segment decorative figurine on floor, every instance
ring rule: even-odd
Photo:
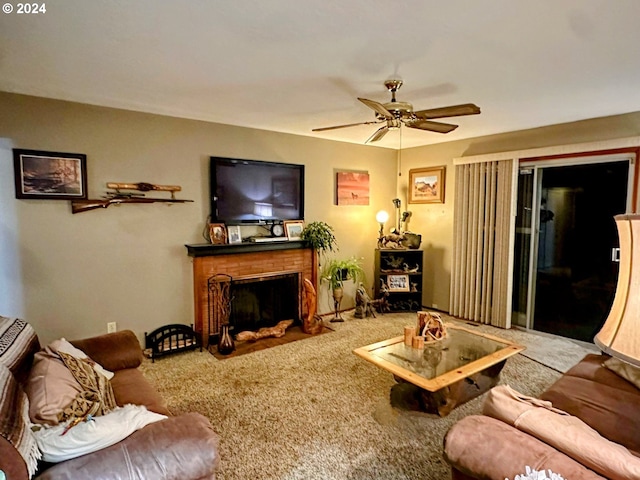
[[[371,316],[375,318],[376,317],[371,298],[368,294],[364,285],[361,281],[358,288],[356,291],[356,304],[354,316],[356,318],[363,318]]]
[[[382,314],[387,313],[391,311],[388,301],[388,298],[390,294],[387,286],[385,282],[381,278],[381,285],[380,294],[381,294],[380,298],[370,301],[371,308],[375,308],[377,312]]]

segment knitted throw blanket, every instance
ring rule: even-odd
[[[115,399],[112,387],[108,379],[94,369],[93,362],[89,359],[80,359],[60,351],[57,352],[76,380],[81,385],[82,390],[66,408],[58,414],[58,421],[63,422],[70,420],[86,418],[88,415],[95,416],[103,415],[114,409],[116,405]]]
[[[37,469],[38,460],[41,456],[35,438],[32,434],[28,411],[29,407],[27,396],[10,371],[6,366],[0,364],[0,434],[18,451],[25,461],[30,477],[34,475]]]

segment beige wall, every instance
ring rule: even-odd
[[[395,151],[311,138],[10,94],[0,93],[0,292],[0,314],[20,316],[31,321],[44,343],[56,337],[78,338],[106,332],[106,322],[116,321],[119,329],[132,329],[139,335],[168,323],[193,323],[192,263],[183,244],[205,243],[201,235],[209,211],[208,158],[213,155],[305,164],[306,171],[306,221],[323,220],[334,226],[340,249],[339,256],[363,256],[367,273],[373,278],[373,253],[378,232],[374,214],[395,196]],[[196,202],[176,205],[125,205],[72,215],[68,201],[14,199],[12,148],[19,148],[87,154],[89,197],[103,195],[106,181],[175,184],[183,186],[179,196]],[[334,169],[367,170],[370,174],[370,206],[334,206]],[[327,293],[320,292],[324,311],[328,311]]]
[[[534,129],[440,144],[404,150],[401,157],[401,175],[398,187],[403,203],[412,213],[410,229],[423,235],[422,247],[425,251],[425,270],[423,304],[446,311],[449,307],[450,273],[451,267],[451,247],[453,240],[453,201],[455,194],[455,173],[453,165],[453,158],[551,146],[564,145],[638,136],[640,132],[640,111],[630,114],[601,118]],[[446,165],[445,204],[406,204],[407,196],[408,174],[411,168]]]
[[[119,329],[132,328],[138,335],[168,323],[192,323],[193,313],[191,263],[183,244],[205,242],[201,236],[208,212],[208,157],[214,155],[305,164],[306,168],[306,221],[323,220],[334,226],[340,247],[339,257],[362,256],[371,283],[377,225],[373,217],[382,208],[393,214],[391,199],[400,196],[403,209],[412,211],[409,229],[422,235],[426,262],[424,304],[448,311],[455,178],[451,159],[463,156],[635,136],[640,134],[640,113],[624,115],[403,150],[399,160],[401,175],[397,183],[398,153],[386,149],[119,110],[11,94],[0,93],[0,298],[0,314],[21,316],[32,322],[44,342],[60,336],[77,338],[106,332],[106,322],[116,321]],[[72,215],[68,201],[15,200],[13,181],[12,148],[84,153],[88,156],[89,195],[95,198],[104,193],[106,181],[146,182],[182,185],[181,197],[195,200],[193,204],[165,205],[128,205]],[[444,204],[406,204],[408,169],[446,164],[446,195]],[[333,205],[335,169],[368,170],[371,178],[371,201],[369,206],[340,207]],[[325,289],[320,294],[322,313],[331,310]],[[350,297],[343,306],[353,304]]]

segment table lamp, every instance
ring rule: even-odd
[[[379,223],[380,227],[379,234],[379,238],[382,238],[384,235],[384,226],[386,222],[387,222],[389,218],[389,214],[385,211],[384,210],[380,210],[376,215],[376,221]]]
[[[595,344],[605,353],[636,366],[640,366],[640,215],[635,214],[631,215],[618,215],[614,217],[617,225],[620,243],[620,263],[617,287],[614,300],[609,314],[604,325],[594,338]]]

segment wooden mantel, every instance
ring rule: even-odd
[[[303,241],[285,241],[277,242],[229,244],[221,245],[205,244],[185,245],[189,256],[193,258],[194,306],[194,329],[200,337],[204,346],[208,345],[209,335],[215,335],[220,332],[210,332],[208,310],[208,279],[218,274],[225,274],[234,277],[242,277],[263,275],[267,276],[283,272],[299,272],[302,277],[310,279],[317,291],[317,263],[316,252]],[[299,296],[303,295],[303,283],[301,280],[299,288]]]

